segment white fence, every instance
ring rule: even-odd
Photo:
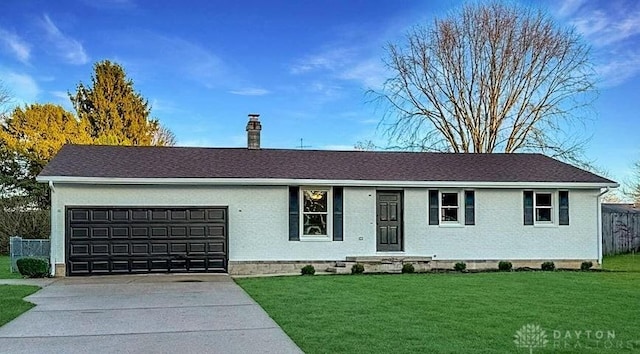
[[[18,272],[16,263],[19,258],[40,258],[46,260],[48,263],[50,256],[50,240],[44,239],[23,239],[20,237],[10,237],[10,247],[11,269],[12,272]]]

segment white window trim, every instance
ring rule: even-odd
[[[333,191],[332,187],[316,186],[300,186],[299,191],[299,213],[300,217],[299,228],[300,241],[331,241],[333,238]],[[304,232],[304,191],[307,190],[327,191],[327,235],[305,235]]]
[[[543,190],[533,191],[533,218],[534,226],[547,227],[557,226],[557,217],[555,214],[557,213],[558,203],[557,191]],[[551,198],[551,204],[550,209],[551,209],[550,213],[551,221],[537,221],[537,210],[539,207],[537,205],[537,194],[550,194]],[[544,206],[539,208],[547,208],[549,207]]]
[[[438,209],[439,227],[464,227],[464,222],[461,220],[463,216],[461,210],[463,209],[462,204],[464,200],[462,195],[464,194],[463,190],[453,189],[446,189],[442,190],[438,190]],[[442,220],[442,193],[456,193],[458,201],[457,212],[457,221],[446,221]]]

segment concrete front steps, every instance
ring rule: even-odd
[[[404,264],[409,263],[413,264],[415,272],[425,272],[430,270],[432,257],[412,256],[390,256],[385,255],[381,256],[356,256],[346,257],[345,261],[337,261],[334,266],[327,268],[327,272],[339,274],[351,274],[351,267],[357,263],[364,265],[364,273],[400,273]]]

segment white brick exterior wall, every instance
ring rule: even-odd
[[[348,256],[361,256],[376,255],[376,189],[367,187],[344,187],[344,241],[288,241],[288,188],[284,186],[183,186],[173,185],[161,186],[139,185],[81,185],[55,184],[52,196],[52,261],[57,264],[65,264],[65,206],[229,206],[229,261],[343,260]],[[523,226],[523,190],[511,189],[475,189],[475,225],[455,227],[428,225],[428,188],[404,188],[404,233],[405,251],[401,254],[409,256],[433,256],[436,260],[579,259],[598,259],[598,215],[597,190],[571,190],[569,194],[570,202],[570,226]]]

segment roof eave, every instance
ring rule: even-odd
[[[397,187],[468,188],[563,188],[582,189],[607,188],[616,188],[620,185],[613,182],[609,183],[605,182],[489,182],[467,181],[397,181],[375,180],[342,180],[308,179],[258,178],[130,178],[96,177],[56,176],[38,176],[35,181],[43,183],[88,184],[107,185],[240,185],[259,185],[263,186],[286,185],[347,186]]]

